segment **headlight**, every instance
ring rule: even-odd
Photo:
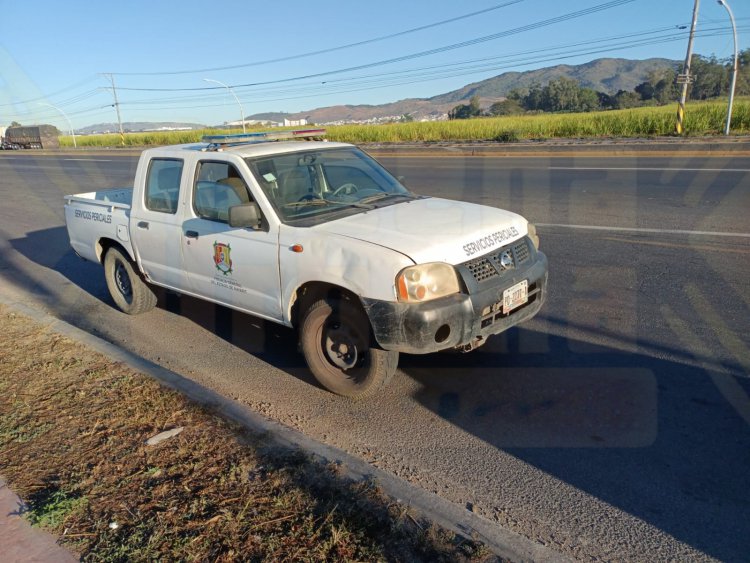
[[[539,249],[539,238],[537,234],[535,225],[531,223],[528,223],[527,228],[529,237],[532,241],[536,249]]]
[[[453,266],[440,262],[436,262],[407,267],[399,273],[396,279],[396,285],[399,301],[406,302],[423,302],[459,292],[459,284],[456,271]]]

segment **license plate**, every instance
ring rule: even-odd
[[[528,280],[524,280],[507,289],[503,293],[503,312],[506,314],[524,304],[528,301]]]

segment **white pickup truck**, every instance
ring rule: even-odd
[[[317,380],[330,391],[356,399],[374,394],[396,371],[399,352],[419,354],[451,349],[469,351],[483,344],[487,338],[536,315],[546,296],[547,260],[539,248],[535,227],[515,213],[485,206],[413,194],[371,157],[353,145],[323,141],[324,130],[205,137],[202,143],[147,149],[141,154],[133,188],[107,190],[66,196],[65,215],[71,246],[81,258],[102,263],[111,297],[125,314],[145,313],[158,303],[152,285],[194,296],[297,329],[304,358]]]

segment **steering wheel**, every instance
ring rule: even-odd
[[[342,193],[345,195],[350,195],[359,191],[355,184],[349,182],[342,185],[335,190],[331,195],[335,197],[341,195]]]

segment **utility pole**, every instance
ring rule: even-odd
[[[113,73],[103,73],[103,77],[104,76],[108,77],[112,85],[112,91],[114,99],[114,108],[115,106],[118,121],[119,131],[121,139],[121,145],[125,146],[124,132],[123,130],[121,117],[119,107],[119,103],[117,95],[114,77]]]
[[[738,51],[737,34],[734,16],[726,0],[718,0],[718,3],[726,9],[729,15],[733,31],[734,47],[734,55],[732,76],[729,93],[728,110],[724,133],[728,136],[730,132],[730,128],[734,96],[736,83],[736,79],[738,71]]]
[[[695,0],[691,27],[687,49],[686,57],[683,69],[683,73],[677,76],[677,83],[682,84],[681,94],[678,107],[676,129],[676,134],[682,134],[684,130],[683,121],[684,121],[685,105],[689,85],[691,81],[690,69],[692,54],[692,49],[695,31],[697,23],[698,13],[700,0]]]

